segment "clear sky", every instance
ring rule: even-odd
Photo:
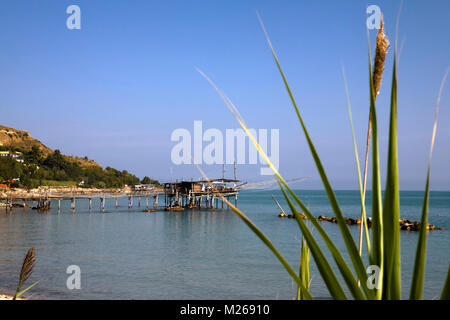
[[[199,178],[195,167],[185,165],[177,166],[171,162],[170,153],[175,143],[170,141],[171,132],[179,127],[193,131],[193,120],[202,120],[204,128],[232,129],[239,126],[217,94],[195,69],[201,68],[230,96],[251,128],[280,128],[280,171],[287,178],[311,176],[310,180],[297,184],[302,188],[319,188],[320,182],[300,128],[256,17],[257,10],[263,19],[314,141],[333,185],[338,188],[357,189],[357,179],[341,67],[342,62],[346,69],[360,156],[362,162],[368,115],[366,5],[377,4],[384,13],[387,34],[393,45],[399,1],[230,1],[223,1],[43,0],[35,1],[1,0],[0,5],[0,124],[26,130],[52,148],[59,148],[63,153],[90,157],[102,165],[125,169],[141,177],[147,175],[164,181],[171,178]],[[400,22],[399,43],[404,42],[399,68],[399,131],[400,187],[404,190],[423,189],[436,99],[443,74],[450,63],[450,0],[430,1],[406,0],[403,5]],[[432,190],[450,190],[450,83],[447,83],[442,96],[438,130],[432,167]],[[393,56],[391,48],[378,102],[382,168],[386,168],[389,99]],[[66,8],[73,3],[81,7],[81,30],[68,30]],[[259,165],[238,166],[238,178],[256,181],[271,178],[259,175]],[[203,167],[210,176],[221,176],[221,166]],[[375,30],[370,32],[373,45]],[[233,174],[229,165],[227,175]]]

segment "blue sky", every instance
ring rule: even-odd
[[[280,171],[287,178],[311,176],[309,180],[299,183],[299,188],[319,188],[320,182],[300,128],[256,17],[256,9],[264,21],[312,137],[334,186],[345,189],[357,189],[356,172],[341,69],[341,62],[346,68],[361,162],[367,126],[368,110],[366,5],[379,5],[385,17],[386,32],[393,45],[399,1],[124,1],[76,0],[66,1],[5,1],[0,2],[0,124],[26,130],[52,148],[59,148],[63,153],[90,157],[101,164],[160,179],[200,177],[195,167],[171,164],[170,152],[175,143],[170,141],[171,132],[179,127],[193,131],[193,120],[202,120],[204,128],[238,128],[237,123],[213,89],[196,71],[197,66],[207,74],[230,96],[251,128],[280,128]],[[400,22],[399,42],[404,41],[399,67],[399,131],[400,187],[404,190],[423,189],[436,99],[441,80],[450,60],[449,21],[450,1],[404,1]],[[437,138],[432,166],[432,190],[450,190],[450,96],[448,83],[442,95]],[[386,166],[386,149],[392,56],[391,48],[378,104],[382,168]],[[68,30],[66,8],[73,3],[81,7],[81,30]],[[259,166],[238,166],[238,177],[252,181],[269,179],[259,175]],[[210,176],[220,175],[221,167],[203,167]],[[377,31],[370,31],[372,44]],[[231,175],[231,165],[226,172]]]

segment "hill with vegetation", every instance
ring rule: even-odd
[[[149,184],[160,185],[158,181],[145,176],[142,181],[136,176],[125,170],[122,171],[109,167],[104,168],[94,161],[87,158],[63,155],[58,148],[54,151],[35,138],[31,137],[28,132],[3,126],[0,126],[0,151],[20,152],[20,161],[9,156],[4,156],[0,157],[0,183],[10,184],[12,186],[21,186],[31,188],[37,187],[42,185],[65,186],[76,186],[106,188],[120,188],[126,185],[133,185],[142,183]]]
[[[19,130],[12,128],[0,125],[0,146],[2,150],[9,150],[9,148],[28,150],[31,150],[32,146],[37,146],[41,151],[45,157],[53,151],[41,142],[30,135],[27,131]]]
[[[48,147],[40,141],[34,138],[30,135],[28,131],[20,130],[0,125],[0,151],[3,150],[5,151],[14,150],[21,152],[25,152],[31,150],[32,147],[38,147],[41,152],[43,156],[47,156],[54,151]],[[74,156],[62,155],[65,159],[71,162],[75,162],[79,163],[81,167],[90,167],[94,166],[101,167],[99,164],[92,160],[90,160],[85,157],[83,158]]]

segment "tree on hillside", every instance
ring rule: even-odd
[[[147,176],[145,176],[141,181],[142,184],[151,184],[151,179]]]
[[[160,185],[159,181],[157,180],[152,179],[147,176],[145,176],[141,181],[142,184],[152,184],[158,186]]]
[[[36,164],[40,164],[42,161],[42,152],[38,146],[34,145],[30,150],[24,153],[24,159],[27,163]]]
[[[0,160],[0,178],[2,181],[5,180],[10,180],[18,178],[20,178],[23,170],[23,166],[18,162],[12,158],[10,157],[1,157]]]
[[[67,162],[64,158],[59,149],[57,149],[52,153],[54,154],[49,154],[43,163],[46,166],[53,169],[54,168],[61,170],[65,169]]]

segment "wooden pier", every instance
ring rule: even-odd
[[[93,209],[92,200],[100,200],[100,212],[105,210],[106,201],[114,201],[116,209],[117,208],[119,199],[128,199],[128,208],[133,208],[133,206],[141,207],[141,204],[147,208],[158,209],[158,204],[160,197],[164,197],[164,205],[163,209],[170,211],[181,211],[185,208],[190,209],[215,209],[224,208],[224,202],[220,196],[219,192],[229,200],[234,198],[235,206],[237,203],[239,188],[235,186],[238,180],[221,178],[210,181],[185,181],[165,183],[163,190],[141,191],[135,191],[120,193],[99,193],[51,192],[36,194],[15,194],[11,193],[4,197],[0,197],[0,202],[7,205],[0,207],[8,210],[13,207],[26,207],[26,204],[30,202],[36,203],[35,209],[46,210],[50,209],[50,201],[57,201],[57,205],[58,211],[61,211],[61,201],[70,201],[70,207],[74,212],[76,209],[76,204],[80,201],[88,201],[89,210]]]
[[[61,210],[61,201],[70,201],[70,208],[75,211],[77,201],[88,201],[89,205],[89,210],[92,210],[92,199],[100,199],[100,210],[104,213],[106,200],[114,200],[117,209],[119,199],[128,198],[128,208],[132,208],[135,203],[140,208],[142,199],[144,198],[147,210],[151,205],[153,210],[158,209],[158,201],[159,197],[164,197],[164,209],[168,211],[183,211],[185,208],[190,209],[224,209],[224,202],[221,195],[229,201],[234,198],[234,203],[237,207],[238,192],[246,183],[238,184],[240,181],[236,179],[236,163],[234,166],[234,179],[225,179],[225,166],[222,167],[222,178],[208,180],[169,182],[163,184],[163,189],[155,189],[153,186],[146,190],[141,190],[144,185],[134,186],[132,191],[122,192],[95,192],[85,193],[82,191],[69,191],[51,192],[47,191],[37,194],[20,194],[10,193],[3,197],[0,194],[0,205],[6,202],[6,206],[1,206],[7,209],[17,206],[21,206],[25,207],[26,202],[36,202],[37,206],[32,208],[46,210],[50,209],[50,200],[57,201],[58,212]],[[148,202],[150,198],[152,202]]]
[[[203,180],[195,181],[190,181],[170,182],[164,184],[165,206],[169,211],[175,208],[190,208],[219,209],[224,207],[224,202],[219,194],[222,194],[228,201],[232,198],[234,198],[235,206],[237,206],[237,202],[239,189],[236,185],[240,180],[220,178],[208,181]]]
[[[58,212],[61,208],[61,201],[70,201],[70,208],[75,211],[76,207],[76,202],[84,200],[89,202],[89,210],[92,210],[92,199],[100,199],[100,210],[104,212],[106,200],[115,200],[115,207],[118,208],[118,200],[124,198],[128,198],[128,207],[133,208],[133,199],[136,199],[137,205],[139,208],[141,205],[141,199],[145,199],[147,209],[149,206],[149,199],[153,199],[151,203],[155,210],[158,206],[158,201],[159,197],[164,195],[164,191],[133,191],[135,192],[119,193],[92,193],[88,194],[66,193],[45,193],[38,195],[35,194],[31,195],[15,195],[11,194],[4,197],[0,197],[0,202],[6,203],[6,210],[12,207],[29,202],[33,202],[37,203],[36,209],[49,208],[48,204],[49,204],[51,200],[57,201]]]

